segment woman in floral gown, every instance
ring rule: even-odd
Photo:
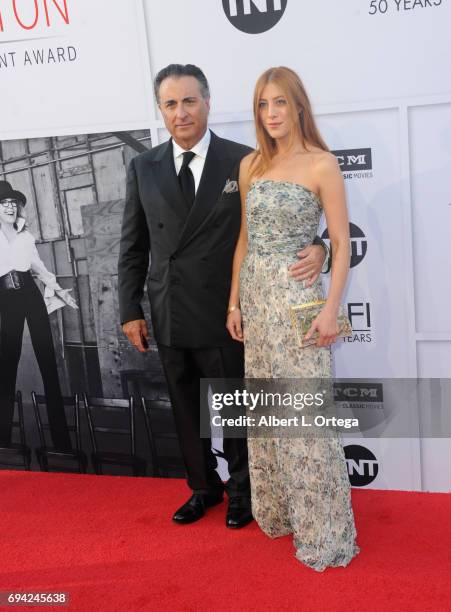
[[[268,69],[257,82],[254,99],[254,111],[258,149],[242,160],[240,171],[240,191],[242,195],[242,228],[235,252],[227,327],[233,338],[244,342],[246,378],[330,378],[332,374],[330,346],[338,335],[337,314],[349,267],[349,227],[343,179],[335,156],[330,153],[316,126],[307,94],[297,74],[287,67]],[[338,433],[326,436],[269,437],[248,437],[253,514],[261,529],[272,538],[293,533],[297,559],[317,571],[336,566],[346,566],[358,552],[349,482],[343,448]],[[312,285],[296,282],[290,267],[296,260],[296,252],[311,243],[317,232],[322,212],[326,217],[333,255],[330,287],[324,307],[313,322],[309,334],[318,333],[316,346],[301,349],[290,323],[289,305],[312,302],[324,298],[321,280],[316,280]]]

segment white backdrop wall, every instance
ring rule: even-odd
[[[315,0],[164,0],[21,0],[15,4],[9,0],[0,4],[0,83],[2,91],[0,139],[150,128],[154,145],[168,137],[152,94],[152,79],[158,70],[171,62],[194,63],[204,68],[212,89],[211,127],[219,134],[254,146],[251,104],[253,87],[259,74],[271,65],[287,65],[298,71],[308,88],[323,135],[332,150],[344,152],[340,158],[346,182],[350,218],[356,234],[351,241],[355,257],[344,299],[353,306],[354,341],[340,343],[334,351],[338,377],[451,377],[451,318],[449,314],[449,233],[451,209],[451,53],[448,30],[451,17],[451,0]],[[377,474],[366,487],[401,489],[451,490],[451,440],[369,439],[348,442],[371,450],[378,465]],[[276,24],[262,33],[248,33],[242,30],[259,29],[271,23]],[[348,463],[364,471],[369,464]],[[58,48],[66,49],[64,62],[58,55]]]
[[[148,123],[151,117],[149,110],[152,104],[151,91],[149,87],[149,66],[142,0],[28,0],[6,0],[0,3],[0,64],[1,104],[0,139],[5,140],[137,129]]]
[[[451,318],[448,312],[449,288],[443,281],[449,274],[450,259],[446,245],[450,225],[451,87],[451,57],[446,26],[451,17],[451,3],[402,0],[349,0],[343,4],[335,0],[272,2],[212,2],[207,0],[190,3],[179,0],[163,3],[145,0],[152,74],[171,62],[199,64],[207,74],[213,91],[211,127],[222,136],[255,145],[251,108],[253,86],[260,73],[271,65],[287,65],[298,71],[310,92],[321,130],[331,149],[357,155],[357,149],[371,149],[371,168],[363,171],[344,163],[350,219],[364,234],[352,240],[357,258],[367,252],[360,262],[352,268],[344,300],[353,304],[353,327],[356,331],[352,342],[343,342],[334,349],[337,376],[349,378],[382,377],[445,377],[451,374]],[[377,476],[366,486],[375,488],[451,490],[451,441],[434,439],[427,440],[387,438],[344,441],[371,450],[378,465]],[[235,27],[226,16],[235,12],[243,25],[247,21],[276,13],[284,13],[272,30],[251,35]],[[155,107],[155,134],[159,142],[168,137]]]

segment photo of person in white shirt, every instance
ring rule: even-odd
[[[17,374],[22,348],[22,342],[25,322],[27,322],[34,351],[42,377],[47,404],[48,418],[53,444],[56,450],[63,452],[71,452],[71,442],[64,410],[56,359],[48,313],[64,304],[77,309],[77,304],[66,289],[59,285],[54,274],[47,270],[37,251],[34,237],[28,229],[24,212],[26,204],[25,194],[15,190],[7,181],[0,181],[0,445],[10,445]],[[34,280],[34,274],[45,286],[45,300]]]

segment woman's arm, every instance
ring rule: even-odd
[[[254,154],[253,152],[241,160],[239,175],[239,185],[241,201],[241,222],[240,231],[234,254],[233,262],[231,288],[229,300],[227,322],[226,327],[234,340],[243,341],[240,306],[240,285],[239,280],[241,267],[247,252],[247,233],[246,210],[246,199],[249,186],[249,167]]]
[[[30,253],[31,269],[46,287],[55,291],[63,289],[58,283],[54,274],[47,269],[40,257],[35,243],[35,239],[31,233],[27,231],[27,239],[30,243]]]
[[[31,245],[30,262],[31,260],[31,270],[33,271],[46,287],[46,296],[49,297],[56,293],[66,304],[75,309],[79,309],[75,301],[69,293],[72,290],[67,290],[62,288],[57,281],[55,275],[47,269],[44,263],[41,259],[35,243],[35,239],[30,232],[29,237]]]
[[[317,346],[325,346],[335,342],[338,333],[337,316],[342,294],[345,286],[349,269],[350,257],[350,250],[349,223],[347,211],[344,181],[337,161],[334,155],[328,153],[321,156],[316,165],[315,171],[319,187],[319,193],[323,206],[333,255],[330,286],[325,306],[318,317],[314,320],[306,338],[311,336],[315,330],[319,332]]]

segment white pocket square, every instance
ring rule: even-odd
[[[239,190],[238,182],[227,179],[225,186],[223,190],[223,193],[228,193],[226,194],[232,193],[240,191]]]

